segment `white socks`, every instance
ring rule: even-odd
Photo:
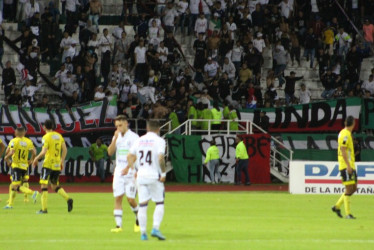
[[[164,213],[164,204],[162,203],[160,204],[156,204],[156,205],[153,217],[153,228],[159,230],[160,225],[162,221]]]
[[[143,205],[145,206],[139,206],[138,215],[138,219],[141,233],[144,234],[146,234],[147,217],[147,205]]]
[[[114,212],[114,216],[117,227],[122,227],[122,217],[123,211],[118,209],[115,209]]]

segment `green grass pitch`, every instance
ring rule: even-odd
[[[371,196],[352,196],[352,213],[359,219],[355,220],[340,219],[329,210],[339,196],[323,195],[291,195],[287,193],[261,192],[183,193],[171,192],[166,194],[165,216],[160,229],[168,239],[163,242],[151,237],[148,242],[141,242],[139,233],[133,233],[134,216],[128,205],[124,202],[124,232],[115,234],[109,231],[114,226],[112,193],[95,193],[91,194],[73,193],[74,211],[68,215],[66,204],[62,198],[53,193],[49,193],[49,214],[39,215],[34,213],[40,209],[40,204],[24,204],[22,195],[17,195],[13,210],[0,210],[0,249],[117,249],[223,249],[227,250],[242,249],[374,249],[374,216],[373,212],[374,200]],[[151,229],[154,205],[148,207],[148,235]],[[3,193],[0,205],[4,206],[7,197]]]

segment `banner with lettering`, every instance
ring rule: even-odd
[[[288,148],[292,149],[293,153],[293,159],[296,160],[327,161],[336,161],[337,157],[337,150],[338,146],[337,141],[338,137],[338,133],[329,133],[325,134],[317,133],[304,134],[294,133],[284,133],[280,134],[271,134],[275,137],[280,141]],[[357,145],[355,146],[356,156],[357,160],[366,161],[374,161],[374,154],[372,154],[374,147],[374,136],[361,133],[353,133],[353,137],[357,139]],[[284,150],[285,154],[288,151]]]
[[[364,129],[374,129],[374,99],[372,98],[366,98],[362,100],[362,108],[363,110],[361,120],[361,127]]]
[[[111,101],[105,100],[97,102],[92,102],[71,108],[71,110],[63,109],[53,109],[49,110],[44,108],[31,108],[19,107],[15,105],[4,105],[0,106],[0,134],[7,135],[13,134],[15,129],[19,126],[24,126],[27,130],[27,135],[40,135],[44,134],[42,127],[42,124],[45,120],[50,119],[54,121],[57,126],[56,130],[62,134],[89,132],[106,130],[107,129],[113,129],[112,119],[117,115],[117,102],[115,97]]]
[[[344,121],[348,115],[352,115],[356,120],[356,130],[359,126],[360,111],[362,111],[361,98],[344,98],[306,104],[263,109],[251,109],[241,110],[240,114],[242,120],[250,120],[257,124],[260,122],[260,111],[264,110],[269,118],[270,125],[269,128],[269,132],[297,132],[301,133],[303,132],[340,131],[344,126]],[[374,121],[374,106],[366,105],[371,107],[373,114],[368,117],[369,121]],[[374,122],[370,126],[374,127]]]
[[[176,178],[178,182],[190,183],[207,182],[211,182],[209,171],[203,164],[205,159],[206,153],[211,141],[215,141],[220,153],[220,164],[218,170],[222,177],[221,182],[234,183],[236,178],[235,147],[236,149],[235,135],[221,135],[199,136],[168,135],[167,137],[169,148],[169,154]],[[249,164],[250,181],[253,183],[270,183],[270,136],[266,134],[254,134],[252,135],[244,135],[244,141],[247,147],[250,159]]]
[[[68,153],[66,159],[64,168],[61,173],[60,182],[99,182],[100,178],[96,176],[96,168],[94,164],[91,160],[88,152],[89,148],[76,147],[72,148],[68,148]],[[4,160],[1,160],[0,165],[0,182],[9,182],[10,168],[5,164]],[[38,167],[34,168],[29,167],[30,181],[33,182],[39,181],[42,165],[43,161],[39,161]],[[111,182],[114,168],[114,159],[112,164],[108,159],[105,163],[106,181]],[[37,150],[40,151],[40,148]]]

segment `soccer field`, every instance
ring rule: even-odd
[[[49,214],[41,215],[34,214],[40,208],[40,204],[24,204],[22,195],[17,195],[13,210],[0,210],[0,249],[161,249],[302,249],[374,249],[374,215],[372,211],[374,200],[371,196],[352,196],[352,213],[359,219],[355,220],[339,219],[330,209],[338,197],[334,195],[291,195],[285,192],[180,192],[168,192],[165,198],[165,214],[161,229],[167,240],[161,242],[151,236],[149,242],[141,242],[139,233],[133,233],[134,216],[128,205],[124,203],[124,232],[115,234],[109,231],[114,227],[113,210],[113,199],[111,193],[71,193],[74,200],[74,210],[68,214],[65,200],[53,193],[49,193]],[[148,208],[148,235],[152,226],[152,215],[154,204]],[[5,205],[6,194],[2,194],[1,206]]]

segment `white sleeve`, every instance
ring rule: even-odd
[[[164,139],[160,138],[159,143],[157,150],[157,154],[160,155],[164,155],[165,153],[166,144]]]
[[[136,151],[138,143],[138,138],[132,145],[129,151],[130,154],[135,155],[136,155]]]

